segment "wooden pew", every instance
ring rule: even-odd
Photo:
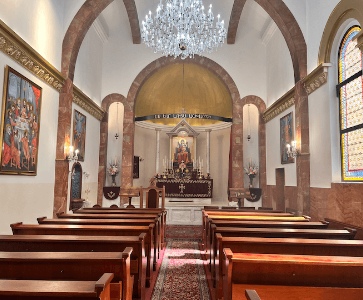
[[[245,295],[247,300],[261,300],[261,299],[255,290],[247,289],[245,291]]]
[[[166,245],[165,240],[165,230],[166,220],[167,210],[166,210],[162,208],[118,208],[114,209],[106,208],[100,207],[102,208],[98,208],[94,207],[96,208],[83,208],[79,210],[78,210],[74,213],[87,214],[93,213],[97,214],[104,213],[116,214],[114,213],[121,214],[147,214],[156,213],[161,214],[161,236],[162,248],[164,249]]]
[[[146,272],[146,267],[147,263],[145,254],[144,241],[147,233],[143,233],[138,236],[93,236],[59,235],[0,235],[0,251],[15,252],[88,252],[121,252],[127,247],[132,247],[133,250],[131,254],[130,265],[130,271],[134,278],[133,296],[145,300]],[[147,286],[150,286],[148,281]]]
[[[216,216],[212,215],[205,215],[203,218],[203,243],[202,245],[204,250],[207,252],[211,245],[210,242],[212,236],[211,233],[211,225],[213,222],[218,220],[224,223],[228,224],[229,222],[240,221],[258,221],[281,222],[288,222],[301,223],[306,222],[304,223],[310,222],[310,217],[305,216],[301,217],[291,217],[271,216],[267,216],[263,215],[259,216],[247,216],[249,215],[241,216],[217,215]]]
[[[29,235],[74,235],[97,236],[138,236],[142,233],[146,233],[144,242],[146,253],[147,262],[146,273],[146,283],[149,284],[152,270],[153,263],[156,267],[156,257],[153,256],[153,238],[154,224],[150,224],[149,226],[124,226],[102,225],[64,225],[38,224],[24,224],[20,222],[9,225],[11,228],[14,235],[22,234]]]
[[[217,227],[212,223],[211,228],[212,243],[210,249],[210,261],[212,273],[213,275],[215,272],[215,264],[217,252],[217,241],[216,234],[219,233],[224,237],[254,237],[277,238],[295,238],[318,239],[332,239],[345,240],[354,239],[355,230],[342,230],[320,229],[302,229],[280,228],[248,228],[226,227]]]
[[[113,209],[109,210],[105,210],[91,211],[93,213],[86,213],[82,210],[78,210],[72,214],[66,214],[63,212],[57,214],[57,218],[65,218],[88,219],[103,219],[101,218],[108,219],[148,219],[157,217],[159,221],[158,224],[158,229],[160,237],[161,243],[161,248],[164,249],[165,247],[165,226],[166,220],[164,212],[152,212],[144,213],[137,211],[136,213],[133,208],[126,210],[132,212],[125,213],[118,209]],[[76,213],[81,211],[83,213]]]
[[[234,287],[239,284],[252,285],[274,285],[324,287],[363,288],[363,257],[329,256],[296,255],[276,254],[234,253],[228,248],[224,248],[225,264],[223,270],[223,286],[224,300],[230,300],[243,295],[237,295],[238,290]]]
[[[216,291],[221,298],[222,292],[222,267],[225,263],[224,260],[223,249],[228,248],[233,252],[238,253],[258,253],[281,254],[294,254],[311,255],[334,256],[346,256],[363,257],[363,240],[342,240],[314,239],[292,238],[272,238],[250,237],[224,237],[219,233],[216,234],[217,246],[217,253],[215,259],[215,277],[217,290]]]
[[[232,213],[221,213],[219,212],[213,213],[213,211],[202,210],[203,235],[203,246],[202,244],[204,250],[208,249],[208,242],[207,237],[210,233],[210,220],[219,220],[230,221],[236,220],[243,221],[266,221],[289,222],[309,222],[311,218],[307,216],[297,217],[294,216],[289,213],[274,213],[262,211],[248,212]]]
[[[253,220],[253,221],[230,220],[208,219],[209,223],[208,228],[210,229],[206,233],[206,250],[212,243],[212,236],[210,230],[212,224],[218,227],[229,227],[252,228],[285,228],[306,229],[324,229],[328,228],[329,223],[325,221],[317,222],[295,222],[273,221],[257,221]],[[206,251],[206,255],[208,256],[208,251]]]
[[[114,277],[114,274],[110,273],[105,273],[96,281],[64,281],[42,280],[16,280],[0,279],[0,298],[10,300],[34,300],[38,299],[51,300],[72,299],[81,300],[110,300],[110,285],[111,281]]]
[[[111,299],[119,299],[132,300],[132,295],[133,277],[130,273],[130,256],[132,252],[132,248],[127,247],[123,252],[0,252],[0,278],[7,279],[36,280],[66,280],[87,281],[96,280],[102,276],[105,272],[115,274],[110,286]]]
[[[160,240],[160,232],[159,227],[158,218],[148,219],[105,219],[107,218],[99,219],[83,219],[67,218],[49,219],[45,217],[37,218],[38,224],[49,224],[72,225],[105,225],[128,226],[133,225],[138,226],[149,226],[149,224],[154,224],[154,229],[153,233],[154,241],[154,258],[159,257],[160,245],[161,241]]]
[[[233,286],[234,291],[232,296],[232,300],[278,300],[308,300],[325,300],[340,299],[359,300],[363,299],[363,288],[350,288],[328,287],[316,287],[294,286],[260,285],[251,285],[237,284]],[[245,297],[243,297],[243,291],[245,291]]]

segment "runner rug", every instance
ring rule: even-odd
[[[198,243],[201,237],[201,228],[198,226],[173,226],[173,228],[167,228],[166,236],[167,238],[167,244],[157,280],[153,291],[152,300],[210,300],[210,296],[202,259],[199,248]]]

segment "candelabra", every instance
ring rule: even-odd
[[[296,145],[296,141],[292,141],[290,146],[290,144],[288,144],[286,145],[287,149],[287,153],[288,157],[295,158],[299,155],[298,149],[297,149]]]

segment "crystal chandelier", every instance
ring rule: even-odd
[[[153,18],[150,11],[142,23],[141,35],[145,44],[149,47],[153,48],[155,53],[160,52],[166,56],[174,56],[174,58],[179,56],[183,59],[190,57],[194,57],[195,54],[201,55],[205,52],[210,53],[220,45],[222,45],[226,36],[226,30],[224,27],[224,20],[220,21],[220,15],[217,16],[216,23],[212,10],[212,5],[210,5],[208,12],[204,13],[204,8],[202,0],[161,0],[156,10],[156,14]]]

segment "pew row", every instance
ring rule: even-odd
[[[0,278],[23,280],[64,280],[87,281],[96,280],[102,276],[105,272],[114,274],[113,280],[110,284],[110,289],[111,299],[119,299],[132,300],[132,295],[133,277],[130,273],[130,256],[132,252],[132,248],[127,248],[122,252],[0,252]]]
[[[160,244],[161,243],[160,236],[160,231],[158,227],[160,223],[158,222],[158,218],[144,219],[105,219],[107,218],[99,219],[81,219],[71,218],[49,219],[46,217],[37,217],[38,224],[48,224],[71,225],[104,225],[127,226],[149,226],[150,224],[154,224],[153,232],[154,242],[154,256],[159,258]]]
[[[223,254],[223,249],[228,248],[233,252],[238,253],[254,253],[277,254],[291,254],[329,256],[342,256],[363,257],[363,240],[341,240],[315,239],[293,238],[272,238],[250,237],[224,237],[218,232],[216,236],[218,250],[215,259],[215,266],[216,292],[221,298],[222,292],[222,287],[223,283],[222,278],[222,268],[225,263],[225,257]]]
[[[102,236],[138,236],[142,233],[146,233],[144,241],[147,265],[146,268],[146,281],[147,287],[149,287],[152,269],[151,271],[152,266],[156,267],[156,257],[153,256],[153,238],[154,224],[150,224],[149,226],[124,226],[102,225],[62,225],[40,224],[24,224],[20,222],[9,225],[11,228],[14,235],[66,235]]]
[[[276,254],[234,253],[228,248],[224,248],[225,264],[223,268],[223,286],[224,300],[230,300],[234,298],[243,296],[236,295],[237,291],[235,286],[239,284],[273,285],[298,286],[325,287],[363,288],[363,257],[331,256],[296,255]]]
[[[146,260],[144,244],[146,233],[143,233],[138,236],[87,236],[65,235],[0,235],[0,251],[15,252],[121,252],[127,247],[133,248],[130,259],[130,272],[134,277],[133,296],[143,300],[145,299],[146,273]]]
[[[215,272],[215,264],[217,252],[217,239],[216,234],[219,233],[224,237],[254,237],[277,238],[294,238],[317,239],[333,239],[344,240],[354,239],[355,230],[350,230],[346,229],[342,230],[320,229],[302,229],[280,228],[249,228],[227,227],[218,227],[213,224],[212,223],[211,228],[212,243],[210,249],[210,260],[212,276],[214,277]]]
[[[161,234],[162,248],[164,249],[166,245],[165,242],[165,230],[166,220],[167,210],[166,210],[162,208],[112,208],[114,209],[99,207],[101,208],[92,207],[94,208],[83,208],[76,211],[74,212],[77,214],[93,214],[91,213],[98,214],[104,213],[111,214],[152,214],[154,213],[161,214],[161,230],[162,228]]]
[[[96,212],[90,213],[79,213],[67,214],[63,212],[57,214],[57,218],[90,219],[151,219],[158,218],[158,229],[160,237],[161,243],[161,248],[164,249],[165,247],[165,223],[166,221],[165,216],[162,212],[132,213],[117,213],[118,211],[117,209],[113,209],[109,211],[104,210]],[[134,209],[129,209],[132,211]]]
[[[226,224],[230,221],[261,221],[284,222],[309,222],[311,218],[307,216],[297,217],[293,216],[288,213],[278,213],[260,212],[242,213],[222,213],[218,212],[214,215],[213,211],[202,210],[203,240],[203,246],[202,244],[204,250],[208,249],[208,236],[210,236],[210,225],[212,220],[218,220],[225,221]]]
[[[304,229],[324,229],[328,228],[329,223],[325,221],[317,222],[295,222],[273,221],[252,221],[230,220],[224,220],[208,219],[209,223],[208,228],[210,229],[206,233],[206,249],[209,249],[212,242],[212,237],[210,228],[213,224],[217,227],[228,227],[249,228],[281,228]],[[206,252],[207,257],[209,252]]]
[[[232,300],[277,300],[292,300],[290,299],[299,300],[329,300],[340,299],[359,300],[363,299],[363,288],[349,288],[327,287],[317,287],[295,286],[250,285],[238,284],[233,285],[235,298],[232,294]],[[245,290],[245,297],[241,296]]]
[[[114,274],[110,273],[105,273],[96,281],[64,281],[42,280],[14,280],[0,279],[0,298],[10,300],[56,300],[66,299],[89,300],[110,300],[110,281],[114,278]]]

